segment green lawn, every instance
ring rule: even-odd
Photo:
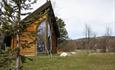
[[[32,57],[33,61],[26,61],[28,62],[24,64],[24,70],[115,70],[115,54],[109,54],[105,53],[107,54],[96,54],[92,55],[84,54],[78,54],[71,56],[66,57],[62,57],[56,56],[56,55],[51,58],[48,56],[42,56]]]

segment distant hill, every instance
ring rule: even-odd
[[[115,36],[101,36],[99,37],[95,37],[96,40],[97,39],[105,39],[110,38],[111,39],[115,39]],[[87,38],[79,38],[81,39],[76,39],[76,41],[80,41],[87,40]],[[90,38],[90,39],[94,39],[95,38]]]

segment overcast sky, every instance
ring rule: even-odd
[[[57,16],[63,19],[66,25],[66,29],[67,29],[69,36],[72,39],[76,39],[84,37],[85,33],[84,35],[85,24],[87,24],[91,27],[92,31],[92,32],[96,33],[97,36],[101,36],[105,34],[106,29],[106,25],[107,26],[111,28],[111,31],[112,35],[115,35],[115,13],[114,15],[115,11],[115,0],[51,0],[52,2],[55,14]],[[44,4],[47,0],[38,0],[38,3],[34,5],[33,6],[34,10],[37,9],[40,5]]]
[[[113,0],[55,0],[54,4],[52,1],[52,4],[56,5],[54,6],[54,10],[56,15],[61,17],[65,22],[67,30],[69,34],[69,37],[73,39],[84,37],[84,30],[85,24],[87,24],[91,27],[92,31],[96,33],[99,36],[104,35],[106,30],[106,26],[110,27],[111,29],[112,34],[115,35],[115,27],[114,29],[115,25],[114,26],[115,22],[114,19],[115,15],[114,13],[115,11],[115,7],[114,3],[115,1]]]

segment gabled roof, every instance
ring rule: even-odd
[[[60,35],[58,27],[56,23],[56,19],[54,14],[52,6],[50,1],[48,1],[40,7],[32,13],[25,18],[20,22],[24,23],[26,21],[30,23],[31,23],[36,20],[40,17],[40,13],[43,12],[45,12],[46,9],[49,9],[48,13],[50,20],[51,18],[51,23],[53,26],[53,28],[57,37],[61,36]]]

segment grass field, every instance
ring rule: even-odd
[[[26,61],[28,62],[24,64],[24,70],[115,70],[115,54],[105,53],[89,54],[83,54],[77,53],[77,54],[70,56],[66,57],[62,57],[55,55],[51,58],[48,56],[44,56],[30,57],[34,60],[32,61]]]

